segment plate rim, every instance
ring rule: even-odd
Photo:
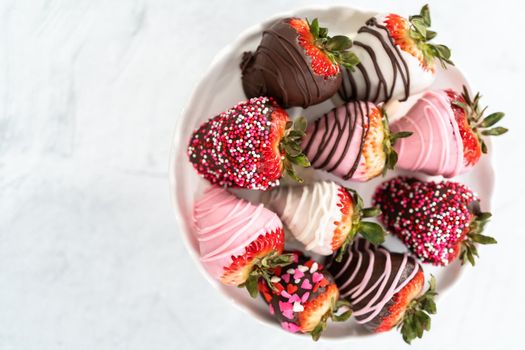
[[[267,25],[280,18],[294,16],[297,12],[312,11],[324,11],[341,9],[347,11],[376,14],[380,12],[363,8],[340,4],[332,5],[309,5],[295,7],[287,11],[277,13],[256,24],[250,26],[243,30],[231,41],[220,49],[215,55],[206,69],[201,72],[198,82],[194,86],[190,97],[180,111],[171,135],[168,170],[170,198],[172,209],[186,250],[194,261],[198,262],[200,258],[189,239],[189,231],[182,216],[182,211],[177,200],[177,187],[179,183],[177,179],[175,163],[178,155],[186,144],[181,140],[184,123],[193,105],[199,101],[198,91],[202,90],[206,82],[203,78],[210,75],[231,52],[243,41],[259,32]],[[220,290],[221,285],[207,273],[202,264],[197,263],[197,268],[203,277],[218,291],[222,298],[228,300],[228,303],[268,327],[281,330],[278,324],[262,318],[253,310],[243,305]],[[358,336],[340,336],[322,337],[322,341],[337,342],[353,342],[363,339],[369,339],[381,334],[377,333],[365,333]],[[495,168],[491,165],[490,184],[491,190],[486,205],[491,211],[496,189],[496,173]],[[462,279],[463,274],[474,268],[467,264],[459,270],[456,281],[453,285],[457,285]],[[441,299],[450,292],[452,286],[440,291],[437,300]],[[492,151],[484,155],[492,165]],[[493,149],[491,141],[489,137],[485,141],[489,149]],[[303,335],[287,333],[293,336],[305,336]],[[467,81],[467,86],[470,91],[470,87]]]

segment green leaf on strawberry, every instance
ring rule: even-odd
[[[437,294],[436,289],[436,281],[434,276],[431,276],[429,283],[429,287],[425,293],[417,298],[411,301],[402,319],[397,326],[400,330],[404,341],[409,344],[416,338],[422,338],[424,331],[429,331],[431,327],[431,320],[430,315],[435,314],[437,311],[434,298]]]
[[[446,68],[445,63],[452,65],[454,63],[450,60],[451,52],[449,48],[443,45],[430,43],[429,41],[436,37],[437,33],[433,31],[429,30],[431,23],[430,13],[428,5],[424,5],[418,15],[409,16],[410,27],[409,32],[410,37],[414,40],[417,46],[422,53],[426,63],[430,63],[437,59],[439,60],[443,68]]]
[[[352,52],[347,50],[352,47],[352,40],[346,36],[338,35],[332,37],[328,36],[328,32],[327,28],[321,27],[320,28],[318,19],[316,17],[311,23],[306,17],[306,22],[308,23],[311,33],[314,39],[315,46],[324,52],[329,59],[335,64],[341,65],[353,71],[355,66],[360,63],[358,57]]]
[[[348,245],[354,240],[355,236],[359,233],[366,239],[376,246],[384,242],[386,233],[382,226],[376,223],[361,220],[363,219],[378,216],[381,212],[378,207],[363,208],[364,204],[362,197],[355,191],[347,188],[348,193],[351,194],[353,203],[354,203],[351,228],[349,233],[336,254],[336,261],[341,262],[347,250]]]

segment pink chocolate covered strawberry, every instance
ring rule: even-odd
[[[370,102],[350,102],[345,105],[335,108],[318,119],[307,128],[305,137],[302,143],[303,151],[310,161],[313,167],[327,171],[345,180],[366,181],[381,174],[394,167],[397,160],[397,155],[393,147],[397,139],[410,136],[410,133],[404,132],[390,133],[386,115],[383,110]]]
[[[474,257],[478,255],[475,243],[486,244],[495,244],[496,239],[481,234],[491,215],[480,210],[479,199],[470,189],[459,183],[447,181],[439,182],[425,182],[414,178],[396,177],[379,186],[373,198],[375,204],[381,208],[381,219],[389,230],[403,241],[422,261],[431,263],[435,265],[447,265],[459,256],[462,262],[469,261],[473,266],[475,262]]]
[[[350,302],[354,317],[357,322],[372,332],[384,332],[396,327],[400,328],[404,340],[409,343],[417,337],[421,338],[425,330],[429,331],[431,322],[429,314],[436,313],[436,307],[433,299],[436,294],[434,278],[430,279],[430,288],[423,294],[424,281],[425,277],[422,268],[415,258],[407,254],[389,252],[385,247],[376,247],[362,239],[357,239],[346,251],[342,261],[332,260],[327,268],[334,277],[342,298]]]
[[[273,270],[274,275],[269,283],[267,280],[259,280],[259,291],[262,296],[269,306],[269,311],[280,323],[283,328],[290,332],[310,333],[314,340],[318,340],[321,334],[326,327],[328,318],[337,321],[346,321],[351,315],[347,302],[339,301],[339,291],[330,274],[324,270],[324,266],[313,260],[300,256],[296,254],[296,263],[285,267],[279,267]]]
[[[392,100],[406,100],[410,95],[426,89],[434,80],[438,61],[446,68],[445,64],[453,64],[450,60],[450,50],[444,45],[430,43],[437,33],[429,29],[431,22],[429,8],[426,4],[418,15],[411,16],[407,19],[396,14],[384,14],[370,18],[355,37],[351,51],[357,56],[360,62],[355,69],[343,69],[343,81],[339,90],[339,94],[345,101],[358,100],[364,100],[376,103]]]
[[[329,37],[327,29],[319,26],[318,20],[314,19],[311,23],[305,19],[297,18],[285,18],[278,20],[263,32],[262,41],[255,52],[245,52],[241,62],[243,88],[247,97],[271,96],[284,106],[298,106],[305,107],[322,102],[335,94],[341,83],[341,73],[339,64],[350,69],[358,62],[354,54],[346,50],[352,45],[351,40],[344,36]]]
[[[194,204],[193,217],[196,234],[200,250],[201,262],[210,275],[225,284],[236,286],[242,285],[247,287],[252,296],[257,295],[257,283],[260,278],[270,280],[270,269],[277,266],[284,266],[292,261],[290,255],[281,255],[284,247],[284,234],[282,224],[277,215],[260,205],[256,206],[244,200],[238,198],[221,188],[213,187],[207,189],[203,197]]]
[[[442,175],[446,177],[453,177],[466,172],[478,162],[482,154],[487,152],[487,148],[481,136],[500,135],[508,130],[502,127],[492,127],[505,115],[500,112],[493,113],[484,118],[483,113],[486,109],[479,106],[480,95],[478,93],[472,99],[465,87],[462,94],[453,90],[428,91],[424,94],[407,113],[404,117],[391,124],[392,131],[407,130],[413,133],[411,137],[400,141],[394,146],[399,155],[398,167],[404,169],[423,172],[430,175]]]
[[[273,99],[266,97],[256,97],[241,103],[207,121],[194,131],[188,147],[188,156],[197,172],[213,184],[222,186],[264,190],[277,185],[284,172],[296,179],[301,180],[295,175],[293,164],[304,166],[309,166],[309,162],[300,149],[300,144],[306,128],[306,122],[304,118],[300,118],[293,124],[288,118],[288,114]]]

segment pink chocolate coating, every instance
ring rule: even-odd
[[[366,172],[366,163],[361,151],[363,140],[369,124],[369,114],[378,107],[369,102],[359,101],[345,104],[330,111],[314,122],[309,124],[302,147],[306,155],[314,168],[320,168],[346,180],[351,179],[355,181],[367,181],[370,177]],[[357,167],[353,167],[357,161]]]
[[[276,214],[267,209],[261,204],[257,206],[235,196],[224,189],[216,187],[210,187],[205,192],[203,197],[194,204],[193,219],[196,235],[199,242],[201,261],[209,274],[215,278],[220,279],[224,272],[224,268],[229,266],[233,262],[232,257],[244,254],[246,247],[260,236],[273,231],[282,227],[282,223]]]
[[[407,113],[404,117],[391,124],[391,132],[408,131],[414,132],[411,136],[397,140],[394,147],[399,156],[397,164],[398,168],[414,171],[419,171],[431,175],[441,175],[448,178],[464,173],[470,168],[464,166],[463,143],[454,114],[447,95],[445,91],[429,91],[422,96]]]

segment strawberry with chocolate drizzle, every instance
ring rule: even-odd
[[[260,44],[255,52],[247,52],[243,54],[241,66],[243,88],[247,97],[266,96],[274,97],[279,103],[286,107],[293,106],[307,107],[322,102],[335,94],[341,83],[341,76],[340,65],[350,69],[358,62],[355,55],[347,50],[352,46],[351,40],[345,36],[339,36],[329,37],[327,29],[319,26],[318,20],[314,19],[311,23],[307,19],[295,18],[286,18],[278,20],[263,32],[263,36]]]
[[[355,321],[372,332],[382,332],[387,331],[397,326],[400,330],[404,340],[409,343],[417,337],[421,338],[424,330],[429,331],[431,322],[429,315],[436,313],[436,306],[433,299],[436,294],[435,281],[432,276],[427,292],[423,292],[425,278],[422,268],[415,258],[405,253],[394,253],[381,246],[377,247],[359,237],[353,244],[346,249],[341,262],[333,258],[327,268],[334,277],[336,284],[339,288],[341,297],[350,303]]]
[[[469,262],[475,266],[475,258],[478,254],[476,244],[496,244],[496,239],[482,234],[484,228],[492,214],[480,211],[480,200],[467,186],[454,182],[447,181],[437,182],[425,182],[415,178],[401,177],[396,177],[380,185],[373,197],[374,204],[380,207],[381,211],[380,218],[388,229],[402,240],[414,254],[424,262],[428,262],[437,265],[447,265],[459,257],[462,263]]]
[[[294,122],[289,121],[288,114],[272,98],[264,97],[257,97],[240,103],[235,106],[203,123],[192,135],[188,148],[188,156],[197,172],[213,184],[221,186],[263,190],[279,185],[279,180],[285,172],[297,181],[302,181],[295,173],[293,165],[297,165],[306,167],[310,165],[308,160],[301,151],[300,146],[306,127],[306,122],[304,118],[299,118]]]
[[[429,29],[431,21],[428,5],[424,5],[418,15],[410,16],[408,19],[393,13],[378,15],[369,19],[364,26],[359,29],[354,39],[352,50],[361,62],[353,69],[343,69],[343,81],[339,90],[339,94],[344,101],[364,100],[376,103],[392,100],[405,100],[411,95],[423,90],[433,83],[436,73],[436,65],[439,61],[445,69],[447,64],[453,64],[450,60],[450,50],[444,45],[430,43],[437,33]]]
[[[351,180],[364,182],[384,173],[389,169],[393,169],[397,159],[397,155],[394,149],[394,145],[398,139],[408,137],[411,133],[398,130],[394,134],[390,132],[387,116],[384,110],[370,102],[358,101],[348,103],[333,109],[310,124],[306,131],[306,135],[302,143],[303,152],[308,158],[314,168],[322,169],[345,180]]]
[[[430,175],[441,175],[448,178],[462,174],[470,170],[480,159],[482,154],[487,152],[487,147],[482,136],[501,135],[508,131],[503,127],[492,127],[505,115],[500,112],[493,113],[485,117],[483,115],[486,108],[481,108],[479,102],[481,97],[478,92],[473,98],[464,86],[462,94],[452,89],[425,92],[421,97],[412,107],[404,117],[391,124],[392,131],[405,130],[412,132],[413,136],[407,139],[401,140],[394,146],[399,156],[398,167],[406,170],[423,172]]]
[[[273,270],[273,276],[269,282],[263,279],[259,280],[259,292],[268,305],[269,311],[280,323],[285,330],[294,333],[309,333],[314,340],[318,340],[327,325],[328,318],[338,322],[347,320],[351,315],[348,303],[339,299],[339,291],[333,280],[332,276],[326,271],[323,265],[294,252],[296,262],[286,267],[278,267]]]
[[[304,244],[306,250],[323,255],[331,255],[339,251],[341,253],[345,251],[346,247],[359,233],[374,244],[381,244],[384,240],[385,233],[382,227],[375,223],[363,219],[379,215],[378,208],[365,208],[363,201],[357,192],[330,181],[322,181],[302,186],[282,186],[264,193],[262,199],[267,207],[276,212],[295,239]]]

